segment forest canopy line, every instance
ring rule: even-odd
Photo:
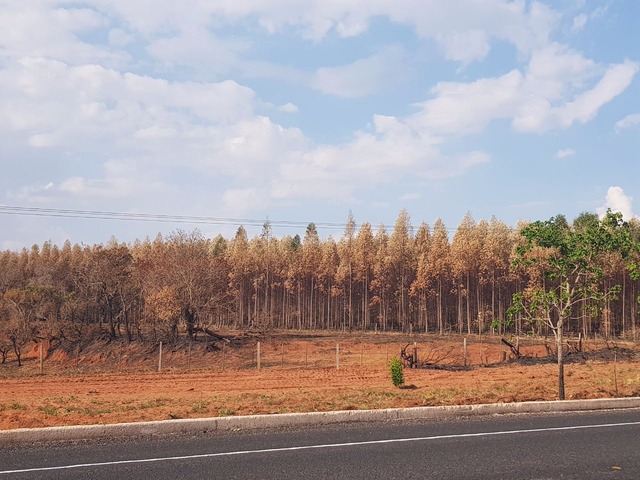
[[[267,221],[260,234],[250,239],[241,225],[233,238],[206,238],[198,231],[176,231],[167,236],[126,245],[113,239],[105,245],[72,245],[67,241],[60,247],[47,242],[19,252],[0,252],[0,353],[4,362],[10,351],[19,357],[22,349],[37,339],[79,345],[99,335],[107,339],[123,337],[131,341],[170,342],[223,328],[258,328],[407,331],[443,334],[448,333],[549,334],[547,321],[520,315],[507,319],[515,294],[525,291],[537,272],[512,267],[516,250],[523,245],[522,225],[513,228],[494,218],[477,222],[468,213],[450,238],[444,223],[437,219],[432,227],[422,223],[415,229],[407,212],[402,210],[391,231],[365,223],[358,226],[350,214],[342,237],[321,239],[314,224],[309,224],[304,235],[275,237]],[[620,254],[613,252],[590,259],[603,274],[597,287],[604,293],[617,286],[601,305],[592,297],[576,303],[562,328],[568,333],[608,336],[637,336],[639,284]],[[596,214],[583,213],[570,224],[560,215],[553,220],[566,223],[566,228],[582,232],[602,222]],[[634,245],[629,255],[637,256],[640,224],[634,220],[622,226]]]

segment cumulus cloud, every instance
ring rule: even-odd
[[[98,61],[106,65],[122,65],[127,63],[129,57],[125,52],[113,51],[104,46],[87,42],[80,39],[81,34],[104,27],[108,22],[107,18],[99,11],[89,8],[57,6],[37,1],[32,2],[3,2],[0,18],[0,47],[0,59],[18,59],[25,56],[53,58],[76,65]]]
[[[438,138],[430,136],[425,132],[414,129],[408,121],[388,116],[375,116],[372,131],[359,131],[352,140],[342,145],[320,145],[299,157],[295,157],[281,166],[278,181],[273,187],[273,194],[276,198],[297,197],[314,197],[340,201],[349,201],[356,190],[374,185],[387,184],[397,181],[407,175],[429,179],[442,179],[460,175],[479,165],[489,162],[491,157],[485,152],[473,151],[458,155],[445,155],[437,148],[440,142]]]
[[[407,178],[443,179],[462,175],[492,160],[490,154],[458,138],[480,132],[494,121],[508,121],[517,132],[541,133],[587,122],[628,87],[639,69],[635,62],[600,65],[579,52],[550,40],[562,14],[539,2],[500,0],[407,0],[402,2],[347,0],[238,0],[165,2],[153,0],[90,0],[71,2],[35,0],[31,2],[4,2],[0,23],[0,135],[1,142],[34,159],[34,172],[57,159],[68,167],[32,180],[33,185],[12,185],[12,194],[27,200],[53,198],[115,202],[157,205],[157,198],[169,199],[166,204],[223,208],[239,214],[260,207],[307,198],[353,202],[359,189],[376,188]],[[304,48],[363,35],[381,18],[411,31],[422,45],[435,43],[443,59],[467,65],[488,58],[495,43],[509,44],[517,58],[504,70],[484,77],[468,74],[425,85],[412,110],[402,104],[391,114],[370,114],[371,125],[344,132],[334,141],[315,142],[303,129],[279,124],[267,115],[274,112],[297,113],[300,109],[286,91],[276,98],[260,98],[261,93],[242,84],[250,79],[268,79],[342,98],[359,98],[391,90],[411,74],[411,47],[389,46],[332,65],[325,55],[300,66],[278,63],[278,53],[265,57],[253,35],[305,39]],[[618,131],[638,125],[637,116],[629,115],[615,124]],[[293,123],[309,111],[306,102],[300,115],[277,116]],[[574,29],[584,28],[590,20],[579,16],[574,19]],[[568,149],[558,151],[558,158],[575,153]],[[448,154],[452,144],[465,146]],[[406,194],[401,200],[413,200],[414,194]]]
[[[635,217],[632,206],[633,202],[633,198],[625,194],[624,190],[618,186],[612,186],[608,188],[605,200],[605,205],[598,209],[598,214],[603,216],[609,208],[614,212],[622,214],[625,221]]]
[[[468,134],[483,130],[489,122],[502,119],[511,120],[514,129],[521,132],[540,133],[551,130],[568,128],[576,123],[586,123],[594,118],[602,107],[626,90],[638,71],[638,64],[629,61],[608,67],[594,84],[588,82],[595,74],[595,65],[577,53],[552,47],[533,55],[526,72],[515,69],[499,77],[482,78],[468,83],[456,82],[440,82],[431,91],[433,98],[419,105],[422,109],[413,117],[414,124],[444,134]]]
[[[517,69],[510,72],[497,78],[487,78],[468,83],[452,82],[440,82],[431,91],[434,98],[418,105],[422,109],[411,118],[411,124],[416,128],[436,132],[440,134],[466,134],[481,131],[491,120],[511,117],[517,104],[524,76]]]
[[[70,149],[87,159],[78,163],[73,176],[56,182],[57,188],[36,191],[14,188],[13,195],[54,196],[85,198],[134,198],[141,200],[151,192],[171,191],[170,185],[192,176],[208,178],[223,174],[235,180],[272,172],[275,164],[294,152],[308,148],[307,141],[298,129],[282,127],[254,112],[257,102],[253,91],[232,81],[214,82],[175,82],[129,73],[122,73],[95,65],[75,66],[52,60],[27,58],[0,72],[0,95],[11,100],[0,105],[0,127],[11,134],[14,143],[22,141],[34,148],[43,149],[59,147]]]
[[[86,0],[86,4],[104,12],[107,18],[121,18],[128,28],[146,38],[151,38],[159,33],[189,32],[224,23],[235,24],[252,20],[267,33],[273,34],[292,29],[304,38],[319,42],[332,33],[344,38],[360,35],[369,29],[373,19],[387,16],[392,22],[412,27],[419,36],[436,40],[442,47],[446,58],[464,63],[485,58],[493,40],[507,41],[526,53],[548,42],[549,36],[561,15],[539,2],[515,2],[504,0],[455,0],[444,3],[435,1],[409,0],[401,2],[348,0],[335,1],[313,0],[302,2],[295,0],[265,0],[203,2],[196,0],[185,0],[177,4],[147,0],[113,0],[105,4],[102,0]]]
[[[627,61],[626,62],[608,67],[596,84],[587,89],[578,90],[571,99],[566,100],[561,97],[561,101],[553,104],[551,96],[531,96],[521,102],[518,113],[513,120],[514,129],[525,132],[542,132],[560,128],[567,128],[576,123],[586,123],[593,119],[601,108],[623,92],[629,85],[638,71],[638,64]],[[573,84],[571,90],[572,94],[580,84]],[[590,61],[583,64],[586,69],[590,69]]]
[[[606,73],[593,88],[582,93],[556,110],[558,120],[561,126],[566,127],[576,122],[585,123],[593,118],[601,107],[623,92],[630,84],[634,77],[637,73],[639,68],[637,63],[627,61],[622,64],[614,65],[607,69]]]

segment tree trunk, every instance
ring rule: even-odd
[[[563,321],[559,320],[554,331],[556,339],[557,356],[558,374],[558,400],[565,400],[564,366],[563,349]]]

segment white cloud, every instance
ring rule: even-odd
[[[81,8],[59,0],[0,1],[0,99],[0,141],[17,145],[40,162],[32,166],[35,172],[53,159],[70,166],[32,180],[33,186],[12,185],[12,194],[26,200],[58,199],[157,206],[158,197],[171,207],[203,205],[239,213],[306,198],[353,202],[359,189],[376,188],[410,177],[438,179],[462,175],[491,160],[491,155],[458,138],[480,132],[494,121],[510,122],[515,131],[540,133],[591,121],[602,107],[626,89],[639,69],[634,62],[605,66],[566,46],[551,42],[552,33],[563,15],[540,2],[520,0],[404,0],[396,3],[385,0],[238,0],[163,2],[155,0],[84,0]],[[489,58],[492,64],[446,77],[447,81],[422,85],[429,96],[408,113],[406,104],[380,107],[396,115],[372,115],[372,126],[353,132],[341,132],[340,141],[315,144],[301,129],[279,125],[263,112],[299,112],[286,91],[275,92],[272,82],[264,90],[274,97],[265,99],[239,82],[264,78],[345,98],[358,98],[398,87],[412,68],[411,47],[391,46],[338,65],[330,63],[347,55],[311,57],[301,66],[275,50],[272,56],[261,56],[270,43],[259,44],[269,33],[321,42],[325,53],[347,38],[361,35],[381,20],[414,32],[419,49],[433,41],[444,59],[465,64]],[[498,42],[515,57],[485,78],[472,75],[494,67],[491,49]],[[640,124],[637,116],[629,115],[615,124],[618,131]],[[583,29],[592,18],[574,17],[574,29]],[[290,123],[310,113],[306,101],[301,114],[285,117]],[[446,154],[453,143],[468,149],[457,154]],[[557,151],[559,159],[574,154],[572,149]],[[402,197],[403,202],[418,198],[411,192]],[[238,74],[242,80],[216,81]],[[414,91],[403,98],[423,99]],[[329,116],[321,121],[339,122]]]
[[[633,198],[625,194],[623,189],[618,186],[612,186],[608,188],[605,201],[605,205],[597,210],[599,215],[603,216],[606,212],[609,209],[616,213],[621,213],[626,221],[635,217],[632,206],[633,202]]]
[[[393,117],[375,116],[373,131],[362,131],[357,133],[353,140],[340,146],[323,145],[292,159],[281,166],[277,182],[273,184],[272,195],[276,198],[301,197],[325,198],[334,201],[349,201],[358,189],[395,182],[408,175],[430,179],[448,178],[460,175],[479,165],[489,162],[490,156],[483,152],[471,152],[455,156],[447,156],[438,150],[439,140],[413,128],[408,122]]]
[[[583,13],[578,15],[573,19],[572,30],[574,32],[578,32],[583,30],[587,23],[589,18],[588,15],[587,15]]]
[[[562,100],[567,94],[584,89],[585,83],[597,73],[597,67],[593,61],[574,51],[565,46],[553,43],[533,52],[526,73],[526,84],[523,88],[535,95],[551,101]]]
[[[152,199],[147,187],[157,194],[176,182],[175,169],[186,178],[196,175],[205,178],[228,174],[230,183],[256,175],[272,179],[277,164],[297,152],[308,148],[307,141],[298,129],[282,127],[253,112],[256,101],[253,91],[232,81],[216,82],[174,82],[128,73],[124,74],[95,65],[73,67],[57,61],[38,59],[25,59],[0,72],[0,96],[11,100],[0,104],[0,128],[17,142],[22,138],[30,145],[41,149],[59,146],[87,159],[78,165],[72,177],[58,180],[56,188],[28,190],[15,185],[13,194],[25,200],[45,195],[50,198],[71,196],[84,199],[127,198],[146,203]],[[104,163],[103,169],[95,171],[100,162]]]
[[[499,77],[485,78],[466,83],[458,82],[440,82],[431,91],[434,98],[418,105],[421,109],[411,120],[414,127],[445,135],[459,135],[480,132],[492,121],[503,119],[511,120],[514,129],[523,132],[539,133],[551,130],[567,128],[576,123],[586,123],[594,118],[601,107],[612,100],[627,88],[638,71],[638,64],[629,61],[608,67],[593,86],[588,84],[597,71],[596,65],[579,54],[558,45],[551,45],[533,54],[526,73],[515,69]]]
[[[181,66],[187,66],[202,72],[207,71],[219,74],[229,73],[230,69],[237,66],[240,62],[239,55],[250,47],[248,42],[230,39],[221,39],[216,37],[204,28],[200,29],[193,28],[173,36],[161,38],[153,41],[147,47],[147,51],[154,57],[170,67]]]
[[[405,64],[405,54],[403,50],[397,47],[388,47],[367,58],[360,59],[350,64],[336,67],[328,67],[317,69],[311,81],[311,85],[316,89],[324,93],[343,97],[356,98],[370,95],[398,84],[404,79],[407,68]]]
[[[622,64],[614,65],[609,68],[601,79],[592,89],[582,93],[572,101],[567,103],[557,110],[557,117],[561,126],[567,127],[576,122],[585,123],[592,119],[597,113],[600,108],[624,91],[629,85],[638,71],[638,64],[628,61]]]
[[[90,147],[97,138],[123,142],[138,132],[147,129],[164,130],[172,128],[182,132],[191,125],[233,123],[253,115],[254,92],[231,81],[215,83],[174,82],[128,73],[124,74],[95,65],[73,67],[57,61],[34,58],[26,58],[0,72],[0,94],[11,101],[0,104],[0,126],[29,133],[37,145],[67,142],[71,145]]]
[[[484,152],[472,152],[455,156],[444,156],[438,149],[441,139],[411,125],[411,121],[385,116],[374,116],[372,131],[362,131],[341,145],[315,145],[297,128],[285,128],[254,112],[256,101],[254,92],[233,82],[172,82],[148,76],[120,72],[95,65],[73,66],[54,60],[26,58],[0,72],[0,93],[12,101],[0,106],[0,120],[3,129],[14,132],[40,148],[62,147],[94,160],[46,188],[16,188],[13,195],[27,202],[32,198],[73,199],[78,202],[105,201],[150,206],[149,210],[155,210],[154,198],[180,196],[176,172],[187,178],[199,177],[199,181],[224,178],[224,187],[204,192],[191,192],[193,196],[218,196],[222,201],[222,207],[240,211],[308,197],[330,198],[336,201],[351,200],[358,189],[396,181],[406,175],[439,178],[455,176],[490,160]],[[296,105],[284,104],[284,111],[296,111]],[[170,201],[177,208],[181,201]]]
[[[125,47],[135,41],[135,37],[131,34],[120,28],[114,28],[109,31],[108,37],[108,41],[109,45],[113,47],[120,48]]]
[[[295,113],[299,112],[299,110],[298,106],[290,102],[287,103],[278,107],[279,110],[286,113]]]
[[[631,129],[640,127],[640,113],[636,114],[631,114],[618,121],[615,125],[617,134],[626,129]]]
[[[118,19],[130,29],[145,38],[151,38],[156,35],[177,34],[177,38],[188,36],[190,31],[198,31],[223,24],[236,24],[253,20],[266,32],[272,34],[286,30],[297,32],[301,37],[319,42],[332,33],[344,38],[360,35],[368,30],[375,17],[387,17],[393,22],[413,27],[419,36],[436,40],[440,43],[447,58],[465,63],[486,57],[493,39],[514,44],[520,52],[528,52],[547,43],[551,32],[560,19],[560,14],[539,2],[496,0],[453,0],[445,3],[431,0],[406,0],[402,2],[389,2],[385,0],[311,0],[303,2],[296,0],[263,0],[202,2],[198,0],[184,0],[178,4],[148,0],[112,0],[106,4],[103,0],[87,0],[87,4],[104,12],[105,17]]]
[[[417,200],[421,198],[422,198],[422,194],[418,193],[407,193],[403,195],[400,198],[401,201],[410,201]]]
[[[472,30],[464,32],[454,32],[438,35],[438,40],[444,49],[445,58],[464,63],[481,60],[486,57],[490,50],[489,38],[485,32],[481,30]]]
[[[470,83],[446,82],[439,83],[430,91],[436,97],[420,105],[421,110],[411,118],[410,122],[416,129],[442,134],[466,134],[481,131],[491,120],[511,117],[516,106],[523,79],[522,74],[515,69],[501,77],[482,79]]]
[[[541,132],[570,127],[576,123],[586,123],[592,120],[597,114],[601,107],[608,103],[623,92],[630,84],[638,69],[637,64],[630,62],[611,66],[600,79],[591,89],[581,91],[570,100],[566,100],[554,106],[549,98],[532,96],[521,102],[518,112],[513,120],[513,125],[516,130],[524,132]]]
[[[571,29],[572,33],[578,33],[582,31],[590,21],[597,20],[603,17],[607,12],[609,8],[609,5],[603,5],[595,8],[590,14],[582,13],[574,17]],[[584,4],[576,6],[578,8],[583,8]]]
[[[265,196],[265,190],[260,191],[254,188],[239,188],[226,190],[222,196],[222,201],[225,212],[233,216],[242,215],[249,211],[260,209],[265,206],[269,205],[270,199]]]
[[[46,2],[34,1],[32,2],[3,2],[0,18],[0,48],[0,59],[5,58],[18,59],[25,56],[53,58],[75,65],[97,61],[111,65],[120,65],[128,61],[128,55],[121,52],[113,52],[103,46],[93,44],[80,40],[79,34],[106,26],[107,18],[99,12],[89,8],[59,7]]]
[[[556,158],[562,159],[565,158],[572,156],[576,154],[576,151],[570,148],[566,148],[568,149],[563,149],[559,150],[556,154]]]

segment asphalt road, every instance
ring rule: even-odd
[[[543,479],[569,478],[582,479],[640,479],[640,409],[605,412],[513,415],[482,417],[463,417],[453,420],[344,425],[331,427],[252,432],[217,433],[193,437],[171,437],[0,447],[0,479],[142,479],[146,480],[181,479],[444,479],[484,478]]]

